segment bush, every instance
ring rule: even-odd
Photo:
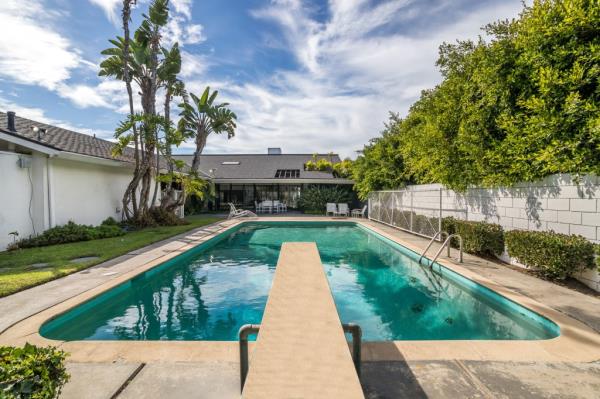
[[[149,215],[154,221],[156,225],[163,226],[170,226],[183,225],[188,223],[183,219],[178,217],[174,212],[163,209],[158,207],[155,207],[149,210]]]
[[[347,203],[351,202],[352,197],[351,193],[348,189],[337,186],[331,187],[326,187],[312,186],[302,191],[300,198],[298,200],[298,208],[306,212],[317,212],[322,214],[325,213],[326,203]]]
[[[506,232],[506,242],[509,255],[526,266],[534,269],[546,278],[554,280],[562,280],[586,268],[594,268],[594,245],[583,237],[575,235],[567,235],[551,232],[515,231]]]
[[[119,226],[119,224],[113,217],[109,217],[102,221],[101,225],[106,226]]]
[[[28,344],[21,348],[13,347],[0,347],[0,396],[7,399],[34,398],[58,398],[62,387],[69,379],[64,363],[67,353],[52,347],[43,348]]]
[[[483,222],[465,221],[456,219],[451,217],[443,218],[442,225],[442,229],[450,234],[459,234],[463,240],[463,248],[465,252],[483,256],[490,256],[502,254],[505,246],[504,241],[504,232],[500,225]],[[458,240],[452,240],[453,247],[458,247]]]
[[[20,240],[15,243],[13,248],[25,248],[38,247],[59,244],[105,238],[123,235],[126,233],[117,225],[101,225],[97,227],[76,224],[71,221],[65,225],[52,228],[45,231],[41,234],[37,236]]]

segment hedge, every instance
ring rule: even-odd
[[[567,235],[551,232],[522,231],[516,230],[506,233],[506,242],[509,255],[526,266],[535,270],[543,277],[554,280],[563,280],[584,269],[595,267],[594,253],[595,249],[593,244],[581,236],[573,235]]]
[[[452,234],[459,234],[463,241],[463,251],[477,255],[488,256],[501,255],[504,250],[504,233],[502,227],[497,224],[492,224],[484,222],[466,221],[456,219],[452,217],[443,218],[442,225],[442,230]],[[458,241],[453,239],[452,245],[458,248]]]
[[[51,228],[36,236],[20,240],[11,245],[9,249],[38,247],[59,244],[97,239],[106,238],[124,235],[125,233],[121,227],[114,223],[114,219],[110,220],[107,219],[102,225],[96,227],[76,224],[71,221],[64,225]]]
[[[13,399],[29,398],[33,399],[58,398],[63,385],[70,379],[64,364],[67,353],[52,347],[43,348],[28,344],[23,347],[0,347],[0,398]]]
[[[350,203],[352,200],[352,195],[350,190],[346,188],[338,186],[327,187],[311,186],[302,191],[302,193],[298,200],[298,208],[303,211],[310,213],[317,212],[321,214],[325,213],[327,203]]]

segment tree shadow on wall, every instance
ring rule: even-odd
[[[465,213],[475,211],[484,215],[486,221],[498,222],[502,216],[498,213],[497,200],[506,197],[525,200],[525,210],[528,221],[534,222],[537,228],[541,227],[540,212],[545,208],[542,199],[550,199],[559,198],[565,187],[576,187],[578,197],[582,199],[592,199],[597,197],[598,176],[588,176],[574,177],[568,174],[558,174],[549,176],[538,182],[532,183],[520,183],[511,187],[489,188],[473,188],[464,193],[457,193],[457,202],[465,207]]]

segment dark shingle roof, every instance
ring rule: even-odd
[[[134,162],[134,149],[126,148],[122,156],[113,157],[111,152],[114,144],[112,142],[81,133],[16,116],[15,121],[16,133],[7,129],[7,114],[0,111],[0,131],[25,139],[34,143],[58,150],[101,158],[116,160],[127,162]],[[32,125],[46,130],[46,134],[42,136],[40,141],[32,129]]]
[[[257,154],[220,154],[218,155],[207,154],[201,155],[200,164],[200,170],[207,174],[212,168],[214,171],[214,178],[219,179],[275,179],[276,170],[300,170],[299,179],[330,179],[335,178],[331,172],[309,171],[304,171],[304,164],[312,159],[313,154],[281,154],[277,155]],[[336,154],[331,155],[327,154],[319,154],[317,158],[330,160],[334,163],[341,162],[340,157]],[[176,155],[175,158],[182,160],[189,164],[192,163],[193,155]],[[239,164],[222,164],[224,163],[239,162]]]

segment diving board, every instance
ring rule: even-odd
[[[364,398],[362,390],[351,355],[315,243],[283,243],[272,285],[261,324],[258,338],[250,357],[249,370],[241,396],[246,399],[287,398]]]

